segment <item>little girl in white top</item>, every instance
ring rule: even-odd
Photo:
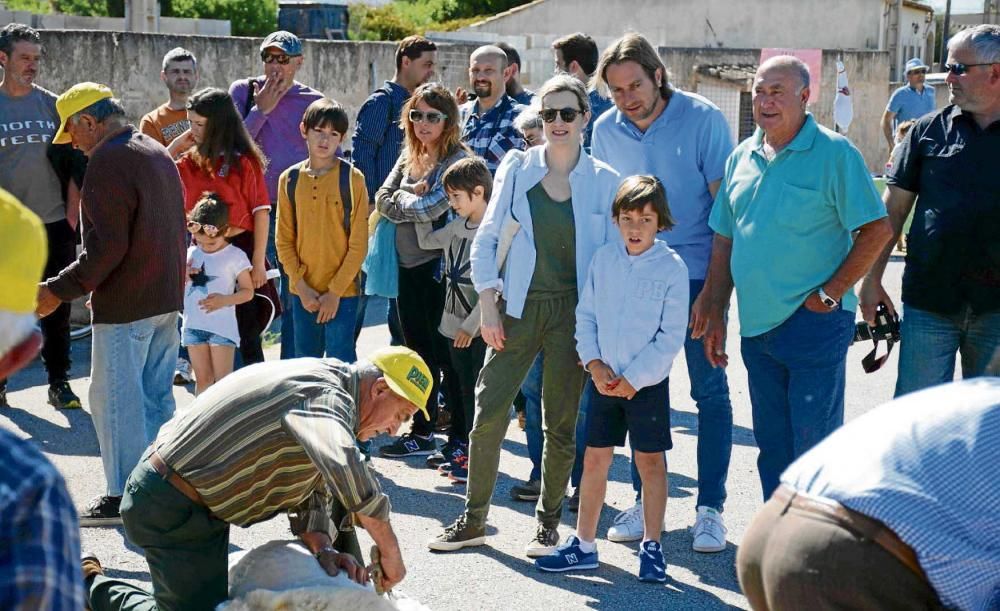
[[[213,193],[205,193],[189,214],[187,228],[197,243],[188,249],[187,258],[188,277],[185,288],[182,344],[188,348],[196,380],[196,394],[200,394],[215,382],[233,371],[235,348],[240,344],[235,306],[250,301],[253,297],[253,286],[250,273],[252,266],[244,252],[229,243],[225,238],[229,217],[229,206]]]

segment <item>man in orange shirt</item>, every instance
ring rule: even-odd
[[[189,97],[197,85],[198,78],[197,61],[192,52],[177,46],[163,57],[161,77],[169,92],[169,101],[144,116],[140,123],[140,131],[166,146],[189,129],[190,125],[187,115],[186,105]]]

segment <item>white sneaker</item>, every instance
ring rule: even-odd
[[[637,501],[632,507],[621,512],[615,517],[613,525],[609,529],[607,536],[608,540],[615,542],[628,542],[641,540],[644,534],[643,510],[641,501]]]
[[[723,551],[726,546],[726,536],[727,530],[724,524],[722,516],[716,509],[704,506],[698,506],[696,521],[692,530],[693,536],[693,550],[697,552],[709,553]]]
[[[182,358],[178,357],[175,368],[174,380],[173,381],[174,385],[183,385],[195,382],[194,381],[194,377],[191,371],[191,366],[189,362]]]

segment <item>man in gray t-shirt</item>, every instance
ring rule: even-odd
[[[75,219],[68,219],[63,185],[48,156],[52,138],[60,123],[56,107],[56,95],[34,84],[41,58],[41,42],[38,33],[28,26],[11,22],[0,31],[0,65],[3,69],[3,78],[0,82],[0,186],[11,193],[41,218],[47,230],[48,258],[43,279],[55,275],[76,258],[76,242]],[[41,353],[49,378],[49,403],[58,408],[81,408],[81,403],[68,384],[70,364],[69,322],[71,307],[68,303],[41,321],[44,344]],[[6,379],[0,379],[0,408],[7,407]]]

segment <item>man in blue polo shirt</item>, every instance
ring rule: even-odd
[[[596,123],[592,135],[592,155],[616,168],[622,175],[652,174],[665,185],[669,205],[678,225],[659,236],[681,255],[689,271],[691,304],[695,304],[705,282],[712,242],[712,232],[708,225],[709,212],[732,146],[730,130],[721,111],[707,99],[674,89],[668,82],[667,71],[652,45],[641,35],[630,33],[611,45],[602,55],[596,72],[609,89],[616,108],[606,111]],[[723,369],[714,369],[705,358],[700,339],[685,338],[685,359],[690,377],[692,397],[698,408],[698,496],[693,548],[701,552],[718,552],[725,548],[725,529],[721,514],[726,496],[725,486],[732,448],[732,410],[727,379]],[[608,535],[614,541],[640,540],[642,533],[642,506],[638,503],[617,518]],[[633,469],[633,485],[638,494],[640,488],[638,475]]]
[[[891,152],[894,148],[896,126],[905,121],[914,120],[934,111],[936,104],[935,91],[934,87],[925,84],[926,75],[929,69],[920,58],[914,58],[907,61],[905,65],[905,72],[908,83],[894,91],[889,100],[881,120],[881,126]]]
[[[852,339],[857,301],[851,288],[869,268],[891,236],[891,226],[862,156],[847,139],[818,124],[806,108],[809,95],[809,70],[803,62],[788,55],[766,61],[755,73],[753,114],[759,130],[738,146],[728,160],[709,223],[715,234],[708,284],[706,356],[715,366],[726,366],[724,316],[734,284],[739,306],[741,350],[748,375],[755,438],[760,451],[757,463],[765,500],[778,486],[780,473],[795,459],[843,423],[846,353]]]

